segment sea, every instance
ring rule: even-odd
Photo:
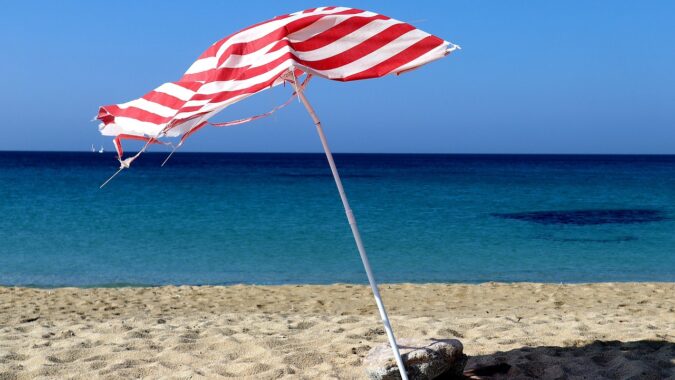
[[[146,286],[169,284],[301,284],[364,283],[368,282],[325,157],[321,154],[177,153],[165,167],[160,166],[166,154],[146,153],[103,188],[98,187],[118,168],[113,153],[73,152],[0,152],[0,284],[41,287]],[[487,281],[569,283],[620,281],[675,281],[675,155],[490,155],[338,154],[334,155],[377,280],[382,283],[479,283]]]

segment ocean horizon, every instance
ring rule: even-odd
[[[0,284],[45,287],[72,286],[148,286],[172,284],[300,284],[367,283],[325,156],[321,153],[177,153],[165,167],[159,167],[167,153],[146,153],[101,190],[99,186],[118,169],[113,153],[0,151]],[[536,282],[675,281],[675,155],[463,154],[342,154],[334,154],[377,280],[382,283],[425,283]]]

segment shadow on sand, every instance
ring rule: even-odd
[[[643,340],[631,342],[611,341],[597,341],[580,347],[558,347],[554,346],[526,347],[504,352],[470,357],[462,379],[629,379],[633,380],[668,379],[675,379],[675,342]],[[441,379],[450,379],[453,377],[445,377]]]

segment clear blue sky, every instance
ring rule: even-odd
[[[498,1],[356,1],[335,4],[310,1],[245,1],[234,7],[230,1],[3,1],[0,17],[0,132],[0,150],[87,150],[91,143],[113,149],[109,138],[100,137],[92,119],[100,105],[123,102],[136,98],[164,82],[177,79],[206,47],[215,41],[250,24],[278,15],[320,5],[343,5],[375,11],[411,23],[424,30],[461,45],[464,50],[400,77],[345,83],[316,79],[307,92],[323,122],[333,149],[338,152],[541,153],[675,153],[675,1]],[[273,151],[320,152],[320,145],[309,119],[299,104],[293,104],[273,117],[235,128],[203,130],[188,141],[185,151]],[[232,106],[213,120],[222,121],[263,112],[287,99],[289,88],[277,88]]]

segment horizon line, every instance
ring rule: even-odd
[[[675,156],[675,153],[575,153],[532,153],[498,152],[482,153],[476,152],[466,153],[434,152],[333,152],[333,154],[374,155],[482,155],[486,156],[491,155],[522,155],[552,156],[556,155],[561,156]],[[304,151],[293,152],[285,151],[273,152],[251,151],[181,151],[174,153],[178,155],[187,154],[314,154],[325,155],[323,151],[310,152]],[[107,151],[102,153],[85,150],[0,150],[0,153],[87,153],[108,154],[115,153],[115,151]],[[158,151],[150,152],[145,151],[144,155],[149,154],[167,154],[170,152],[162,152]],[[137,151],[125,151],[126,154],[137,153]]]

